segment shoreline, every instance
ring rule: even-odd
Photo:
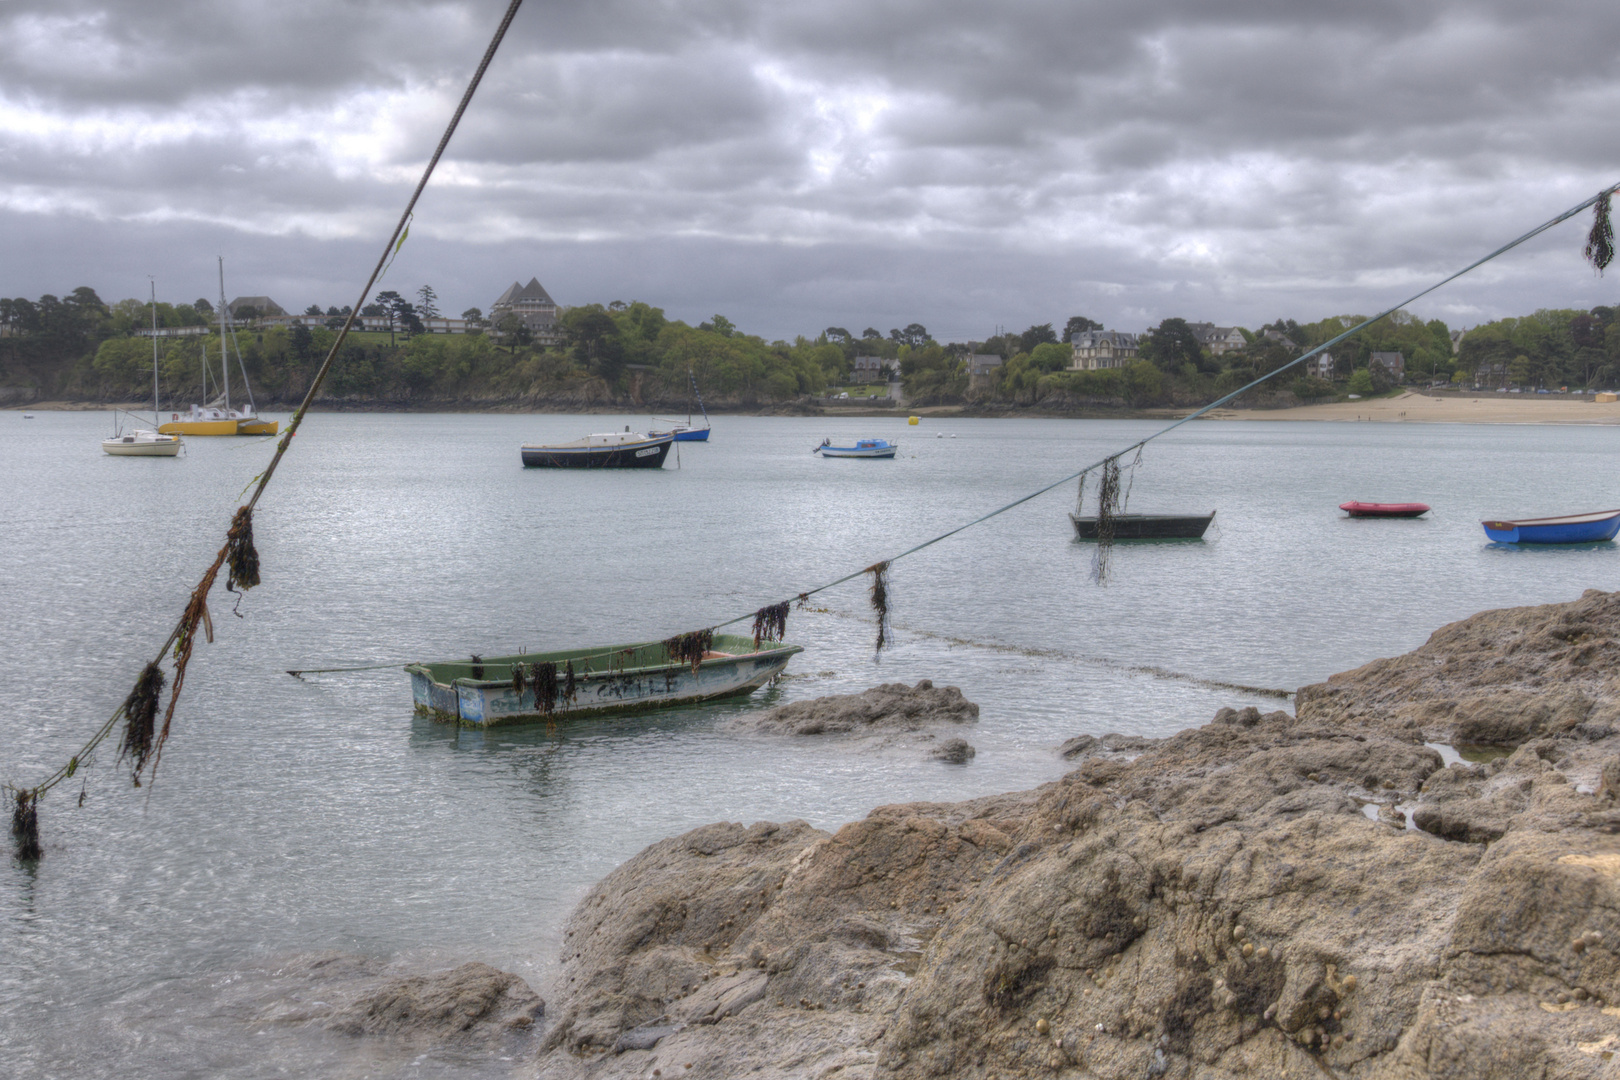
[[[1392,397],[1261,410],[1223,408],[1212,411],[1203,419],[1285,421],[1505,424],[1598,426],[1620,424],[1620,402],[1596,402],[1585,397],[1497,394],[1493,392],[1432,395],[1409,390]]]
[[[1597,402],[1583,396],[1574,398],[1486,393],[1431,394],[1408,390],[1392,397],[1273,408],[1219,407],[1199,419],[1218,421],[1275,421],[1496,424],[1562,426],[1620,425],[1620,402]],[[1010,406],[949,404],[879,408],[789,402],[768,406],[714,406],[710,416],[803,417],[833,420],[882,418],[971,419],[1177,420],[1196,410],[1183,407],[1112,408],[1103,406],[1070,411]],[[657,405],[635,404],[596,405],[550,404],[539,407],[512,402],[480,403],[437,401],[419,403],[319,401],[310,413],[410,413],[534,415],[631,415],[669,412]],[[0,412],[123,412],[139,415],[151,407],[137,403],[102,403],[55,400],[29,404],[0,404]],[[266,413],[291,413],[297,406],[274,404],[261,410]]]

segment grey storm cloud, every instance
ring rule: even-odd
[[[1378,309],[1620,177],[1620,7],[1610,2],[1076,2],[624,0],[587,4],[527,0],[422,205],[395,274],[433,283],[448,307],[486,304],[512,279],[538,274],[563,302],[642,298],[691,320],[719,311],[767,337],[815,332],[825,325],[922,323],[958,339],[1084,312],[1129,329],[1172,315],[1247,323]],[[387,232],[504,7],[495,1],[427,3],[178,3],[0,0],[0,233],[39,241],[0,263],[0,293],[26,296],[90,283],[109,296],[134,295],[149,271],[188,295],[206,282],[212,252],[224,250],[244,293],[282,288],[294,302],[346,303]],[[1573,224],[1432,300],[1423,310],[1463,324],[1532,308],[1614,302],[1614,289],[1582,268]]]

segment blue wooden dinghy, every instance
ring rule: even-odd
[[[1506,519],[1481,521],[1488,538],[1495,542],[1533,544],[1564,544],[1598,542],[1613,540],[1620,531],[1620,509],[1583,514],[1531,519]]]
[[[752,636],[714,634],[698,663],[673,656],[668,641],[409,665],[415,710],[441,721],[479,727],[526,721],[641,711],[749,693],[782,672],[792,655],[803,651],[801,646],[777,642],[756,642]]]

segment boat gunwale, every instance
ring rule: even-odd
[[[430,669],[434,663],[468,665],[470,660],[420,661],[405,665],[404,670],[408,673],[422,675],[436,685],[448,688],[459,686],[480,689],[511,686],[512,678],[475,680],[470,677],[456,677],[447,682],[440,682]],[[803,646],[777,641],[769,648],[761,648],[745,653],[729,653],[701,660],[699,666],[734,664],[741,661],[780,656],[790,657],[805,650]],[[615,679],[665,671],[691,668],[689,661],[673,661],[659,664],[576,673],[576,681],[583,682],[601,679]],[[506,667],[509,671],[514,665],[557,657],[559,662],[578,658],[572,655],[577,650],[556,650],[546,653],[519,654],[502,657],[494,657],[481,661],[484,667]],[[637,643],[621,647],[593,648],[582,650],[587,657],[613,654],[623,651],[661,645],[661,641]],[[726,635],[748,640],[740,635]]]
[[[1527,519],[1513,519],[1499,518],[1481,519],[1481,525],[1503,531],[1529,526],[1539,526],[1569,524],[1587,524],[1610,519],[1620,515],[1620,509],[1583,514]]]

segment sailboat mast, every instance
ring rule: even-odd
[[[157,316],[155,293],[155,278],[151,281],[152,299],[153,372],[154,396],[154,431],[161,426],[159,411],[158,351]]]
[[[222,347],[221,354],[222,364],[223,390],[225,406],[228,414],[230,409],[228,359],[228,353],[226,347],[226,310],[225,289],[223,279],[223,259],[221,255],[218,260],[219,268],[220,301],[219,316]]]

